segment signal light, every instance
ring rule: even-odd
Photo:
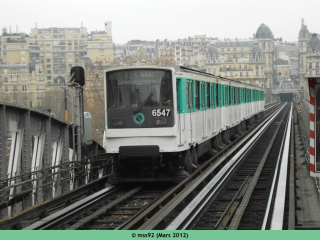
[[[85,77],[84,68],[80,66],[75,66],[71,68],[70,73],[72,77],[73,73],[74,75],[72,79],[73,82],[79,84],[80,86],[84,86],[85,84]]]

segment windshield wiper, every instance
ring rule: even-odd
[[[153,93],[150,93],[150,94],[138,108],[134,110],[134,114],[138,113],[141,109],[147,102],[151,97],[152,95],[153,97]]]

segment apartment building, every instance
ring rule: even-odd
[[[102,61],[107,62],[113,62],[113,50],[112,29],[112,22],[105,22],[105,30],[103,31],[90,31],[92,32],[88,35],[87,50],[87,56],[94,62]]]
[[[243,82],[249,83],[264,88],[266,93],[273,86],[273,74],[274,42],[273,35],[269,27],[264,24],[261,24],[252,38],[244,39],[225,39],[212,41],[208,47],[207,45],[206,58],[206,63],[205,67],[207,72],[215,75],[232,79]]]
[[[308,83],[307,78],[312,77],[320,77],[320,40],[317,33],[310,33],[307,27],[304,23],[304,19],[302,19],[301,24],[301,28],[299,32],[299,39],[298,43],[299,47],[299,51],[298,55],[299,61],[299,74],[300,84],[304,89],[304,97],[308,98],[309,94]]]
[[[5,64],[24,64],[28,63],[29,59],[28,42],[28,35],[24,33],[12,33],[7,31],[7,28],[3,28],[2,33],[0,37],[0,63]]]
[[[44,94],[46,90],[45,87],[45,76],[39,65],[31,66],[27,64],[0,64],[0,101],[31,107],[38,108],[44,107]],[[29,70],[32,69],[32,71]]]

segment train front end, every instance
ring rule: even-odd
[[[167,67],[125,67],[105,71],[105,118],[104,147],[113,164],[113,172],[109,178],[109,182],[115,184],[119,182],[140,181],[159,181],[170,180],[175,163],[166,155],[176,151],[176,139],[178,131],[175,121],[177,114],[175,110],[177,104],[174,99],[175,86],[173,83],[174,69]]]

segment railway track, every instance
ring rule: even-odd
[[[212,179],[223,174],[222,170],[245,144],[249,142],[255,132],[259,131],[261,125],[265,124],[268,120],[262,120],[240,137],[231,143],[223,150],[216,154],[208,160],[204,161],[200,168],[189,177],[179,184],[175,186],[164,186],[148,185],[142,184],[138,186],[128,185],[118,188],[110,186],[61,210],[34,223],[23,229],[130,229],[166,229],[170,224],[189,203],[203,190]],[[245,192],[253,178],[247,177],[239,177],[240,180],[234,182],[234,186],[229,188],[228,196],[236,201],[242,193],[237,190],[242,186]],[[265,114],[272,118],[272,112],[277,111],[281,104],[275,104],[267,108]],[[221,201],[221,209],[225,207],[227,201]]]
[[[40,230],[61,229],[72,230],[81,229],[96,230],[101,229],[108,230],[112,230],[122,226],[126,225],[131,217],[136,215],[139,211],[147,209],[149,203],[158,199],[161,195],[167,191],[169,185],[155,186],[148,185],[132,186],[128,185],[124,186],[110,186],[75,203],[39,221],[32,224],[23,230]]]

